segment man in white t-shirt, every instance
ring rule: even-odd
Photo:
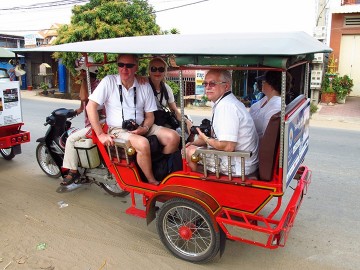
[[[163,146],[163,154],[169,154],[175,152],[178,148],[180,138],[176,131],[167,128],[154,125],[154,117],[153,113],[157,108],[154,95],[149,83],[139,84],[135,76],[138,66],[138,57],[135,55],[119,55],[117,60],[119,75],[109,75],[104,78],[89,98],[89,102],[86,108],[91,125],[101,143],[105,145],[114,145],[113,138],[119,138],[128,140],[135,149],[137,153],[137,162],[147,179],[149,183],[157,185],[161,179],[155,179],[152,169],[150,147],[148,140],[144,136],[156,135]],[[104,104],[106,111],[106,121],[109,127],[109,133],[104,133],[100,124],[96,111],[98,104]]]
[[[203,83],[208,99],[214,103],[213,107],[212,124],[212,132],[211,137],[208,137],[197,127],[198,137],[193,143],[187,143],[186,154],[189,165],[193,171],[197,169],[197,164],[191,161],[191,156],[195,151],[197,147],[206,145],[217,150],[232,152],[233,151],[252,151],[252,156],[245,160],[245,174],[247,175],[256,172],[258,165],[258,137],[254,123],[250,115],[243,104],[232,94],[231,89],[232,81],[230,72],[225,70],[210,70],[206,75]],[[241,159],[237,157],[232,160],[231,168],[233,175],[241,176]],[[220,172],[224,174],[228,174],[228,161],[226,156],[220,158]],[[214,157],[207,156],[207,169],[215,173],[215,164]]]

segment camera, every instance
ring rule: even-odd
[[[203,119],[200,125],[198,126],[192,126],[190,130],[191,134],[198,134],[196,128],[199,128],[206,136],[210,137],[211,135],[211,121],[207,119]]]
[[[179,123],[174,114],[170,113],[169,114],[167,121],[167,124],[173,129],[175,129],[179,127],[180,126]]]
[[[131,119],[129,120],[124,120],[122,124],[122,129],[125,129],[129,131],[133,131],[137,129],[140,126],[134,121],[136,120]]]

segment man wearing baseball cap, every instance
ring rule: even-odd
[[[66,176],[61,183],[62,186],[67,186],[75,182],[80,176],[80,175],[77,169],[78,167],[79,159],[74,146],[76,141],[85,138],[91,127],[91,126],[85,110],[85,128],[84,128],[73,133],[67,138],[63,163],[63,168],[69,169],[69,172]],[[76,77],[81,80],[81,85],[79,94],[80,102],[81,100],[80,107],[76,111],[78,115],[83,112],[88,102],[88,98],[89,94],[88,89],[86,74],[86,61],[84,57],[83,57],[75,61],[75,70],[80,71],[80,74]],[[92,93],[100,82],[97,78],[98,69],[97,66],[88,66],[90,78],[90,88]],[[104,106],[99,106],[98,111],[100,119],[105,119],[105,111]],[[88,56],[88,63],[94,63],[93,58]]]

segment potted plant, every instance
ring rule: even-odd
[[[42,94],[44,95],[48,95],[48,91],[47,91],[49,87],[47,83],[43,82],[40,83],[40,87],[43,91]]]
[[[353,78],[352,80],[348,75],[344,75],[342,78],[341,83],[343,87],[343,88],[347,89],[348,93],[348,95],[351,93],[352,89],[353,85],[354,86],[353,82]]]
[[[346,97],[348,93],[347,89],[340,87],[336,90],[336,102],[340,104],[344,104],[346,99]]]
[[[336,94],[336,99],[337,103],[341,103],[341,104],[345,103],[346,97],[352,90],[353,84],[353,80],[347,75],[343,75],[345,76],[336,76],[332,81],[332,87]]]
[[[336,94],[334,90],[332,84],[332,80],[338,75],[330,73],[326,73],[322,82],[321,95],[321,102],[328,104],[329,103],[335,103],[336,101]]]

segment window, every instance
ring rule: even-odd
[[[353,16],[351,17],[345,17],[345,26],[360,26],[360,16]]]

